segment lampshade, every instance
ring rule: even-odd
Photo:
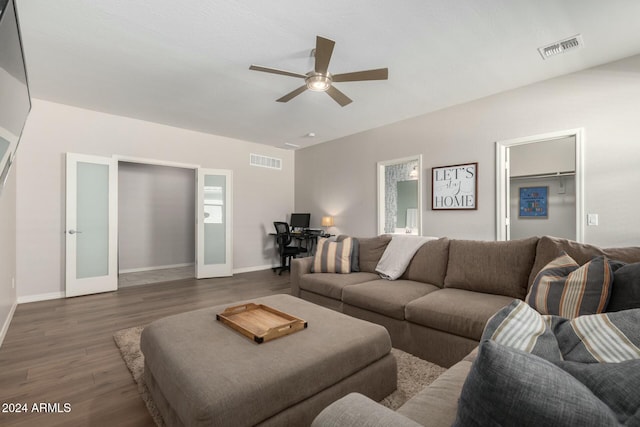
[[[331,216],[323,216],[322,218],[321,225],[325,227],[329,227],[334,226],[334,218]]]

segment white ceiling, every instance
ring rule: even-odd
[[[305,147],[485,96],[640,53],[640,0],[402,0],[327,0],[323,1],[291,0],[259,1],[199,0],[16,0],[22,31],[32,97],[86,108],[285,148],[287,142]],[[337,41],[329,69],[333,74],[388,66],[389,81],[336,83],[336,87],[355,101],[343,108],[324,93],[306,92],[285,104],[274,101],[302,84],[298,79],[248,70],[251,63],[303,73],[313,68],[310,52],[318,34]],[[543,61],[536,48],[581,33],[585,48]],[[304,137],[314,131],[316,138]]]

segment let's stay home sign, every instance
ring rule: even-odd
[[[477,208],[477,163],[465,164],[432,168],[432,210],[467,209],[472,210]]]

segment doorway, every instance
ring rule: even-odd
[[[170,166],[128,161],[118,161],[118,263],[119,267],[118,286],[123,287],[191,278],[195,278],[195,198],[196,180],[195,169],[176,166]]]
[[[497,240],[507,240],[518,239],[534,236],[548,235],[582,242],[584,230],[583,217],[583,163],[582,159],[583,129],[576,129],[496,142],[496,210]]]

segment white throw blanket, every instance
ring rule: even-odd
[[[407,235],[393,235],[391,240],[376,267],[376,271],[383,278],[389,280],[395,280],[401,276],[417,251],[422,245],[428,241],[437,239],[436,237]]]

